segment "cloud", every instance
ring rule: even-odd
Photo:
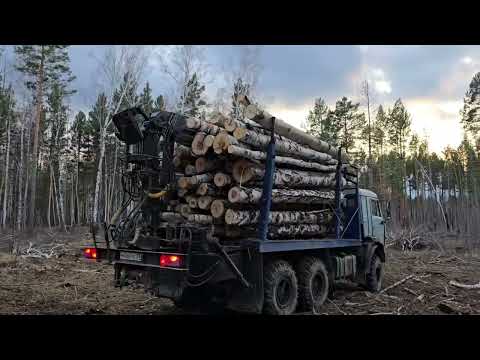
[[[471,57],[467,56],[466,56],[462,58],[461,61],[464,64],[469,65],[473,63],[473,59]]]
[[[408,98],[403,101],[408,111],[411,115],[412,121],[412,130],[421,135],[428,135],[430,148],[439,154],[442,152],[447,145],[454,147],[458,146],[462,140],[463,136],[463,132],[459,123],[460,119],[459,112],[463,105],[463,102],[459,100],[443,101],[439,101],[434,98]]]
[[[375,90],[379,93],[381,94],[386,93],[388,94],[392,92],[392,90],[390,82],[382,80],[378,81],[375,81]]]

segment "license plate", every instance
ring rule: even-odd
[[[122,260],[132,261],[141,262],[143,259],[143,257],[141,253],[124,252],[120,252],[119,258]]]

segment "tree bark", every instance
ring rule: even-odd
[[[275,156],[275,164],[286,165],[291,166],[323,172],[335,172],[337,166],[333,165],[325,165],[313,162],[308,162],[301,160],[289,157]],[[234,145],[230,145],[228,148],[228,153],[235,156],[257,161],[265,161],[267,156],[265,152],[260,151],[250,150],[240,146]]]
[[[106,129],[102,127],[100,137],[100,155],[97,170],[94,196],[93,213],[93,217],[92,222],[97,224],[98,218],[98,210],[100,190],[100,186],[102,178],[103,163],[105,154],[105,145]]]
[[[215,138],[213,145],[213,149],[216,154],[221,154],[227,151],[228,147],[231,145],[239,145],[239,144],[238,140],[228,133],[224,131],[216,135]]]
[[[315,161],[320,163],[335,164],[336,162],[331,155],[308,148],[290,140],[277,138],[275,142],[275,149],[278,154],[286,154],[290,156],[294,155],[304,160],[311,161]],[[265,151],[271,139],[270,136],[261,134],[255,131],[241,128],[237,128],[234,132],[233,135],[236,139],[257,149]],[[239,145],[232,142],[227,145]]]
[[[202,132],[206,134],[216,135],[221,129],[220,127],[213,124],[209,122],[201,120],[196,118],[191,117],[186,120],[186,127],[189,129],[195,130],[198,132]]]
[[[195,167],[197,174],[200,174],[208,172],[222,168],[224,164],[224,161],[220,159],[216,158],[211,158],[201,157],[196,159],[195,163]]]
[[[327,153],[336,159],[338,155],[338,148],[334,147],[327,143],[290,125],[284,121],[278,118],[275,118],[275,132],[280,135],[295,142],[309,147],[322,153]],[[247,106],[245,111],[246,117],[256,122],[267,129],[271,129],[272,121],[273,116],[267,112],[262,110],[254,104],[251,104]],[[349,161],[347,154],[342,151],[342,157],[344,161]]]
[[[196,191],[196,194],[202,196],[211,196],[224,195],[225,191],[221,189],[219,189],[214,185],[210,183],[203,183],[198,186],[198,187]]]
[[[202,183],[207,183],[213,180],[213,175],[209,173],[206,174],[198,175],[197,175],[189,177],[181,177],[178,181],[178,186],[182,189],[190,189],[195,187]]]
[[[301,189],[297,190],[289,189],[272,189],[272,203],[277,204],[283,203],[290,204],[307,204],[311,205],[324,204],[334,200],[334,191],[309,190]],[[230,189],[228,193],[228,200],[233,204],[257,204],[260,202],[263,190],[259,188],[242,188],[235,186]]]
[[[20,131],[20,161],[19,165],[18,188],[18,197],[17,218],[17,222],[16,226],[18,231],[21,231],[22,227],[23,207],[23,202],[24,200],[22,196],[22,192],[24,171],[24,130],[25,112],[24,112],[21,124]]]
[[[36,192],[37,172],[38,155],[40,126],[42,109],[43,97],[44,75],[44,63],[45,59],[44,46],[41,46],[41,54],[40,65],[38,71],[37,83],[36,110],[36,117],[34,133],[33,146],[31,165],[32,170],[31,175],[31,189],[30,210],[29,227],[31,231],[35,225]]]
[[[10,116],[11,115],[7,114],[7,143],[5,161],[5,184],[4,191],[2,221],[2,228],[4,229],[6,228],[7,210],[7,202],[9,191],[9,178],[10,156],[10,150],[11,134]],[[10,104],[7,105],[10,107]],[[9,112],[9,108],[7,111]]]
[[[213,217],[209,215],[197,214],[192,214],[188,216],[188,221],[191,222],[199,224],[205,224],[205,225],[214,223],[214,221]]]
[[[335,185],[335,173],[325,174],[296,170],[286,169],[278,169],[275,171],[274,182],[274,186],[281,188],[295,188],[308,187],[312,186],[326,188],[333,188]],[[234,163],[233,177],[237,183],[244,184],[252,181],[263,179],[265,175],[265,170],[257,165],[245,160],[239,160]],[[342,178],[342,186],[346,183],[344,178]]]
[[[270,224],[274,225],[295,224],[328,224],[332,219],[332,212],[329,210],[322,210],[318,211],[307,212],[303,211],[271,211],[269,217]],[[228,209],[225,214],[225,222],[229,225],[235,225],[240,226],[257,224],[260,216],[260,211],[247,211]]]

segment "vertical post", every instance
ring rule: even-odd
[[[363,240],[362,235],[362,229],[363,213],[360,200],[359,189],[359,172],[357,169],[357,181],[355,185],[356,195],[355,193],[356,198],[356,202],[358,211],[356,212],[358,227],[358,238]]]
[[[336,176],[335,199],[335,211],[336,215],[335,220],[335,228],[336,240],[339,240],[341,235],[341,193],[342,189],[341,188],[342,162],[341,151],[341,147],[339,147],[338,152],[338,160],[336,172]]]
[[[269,224],[269,218],[272,199],[272,192],[274,180],[275,170],[275,142],[274,131],[275,123],[275,119],[273,116],[272,120],[271,133],[271,137],[270,142],[267,149],[266,168],[265,175],[263,183],[263,188],[261,202],[260,217],[258,233],[258,236],[261,241],[265,241],[267,237],[268,230]]]

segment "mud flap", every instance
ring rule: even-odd
[[[253,313],[261,313],[263,309],[264,292],[263,285],[263,261],[262,254],[254,249],[245,249],[242,253],[242,267],[244,276],[249,283],[251,287],[245,287],[238,281],[233,289],[226,307],[229,309],[240,312]]]

